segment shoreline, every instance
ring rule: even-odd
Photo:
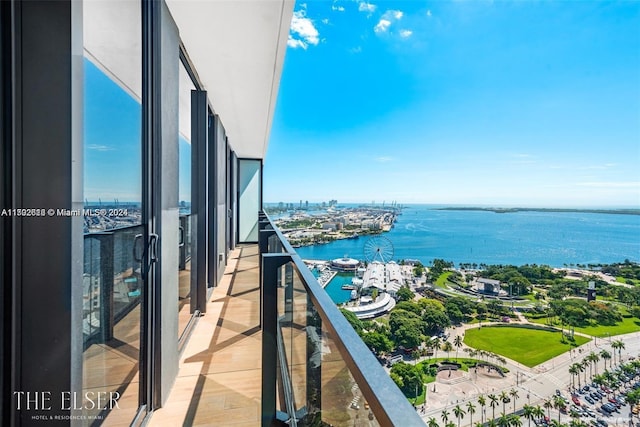
[[[567,208],[523,208],[519,207],[511,208],[487,207],[443,207],[441,208],[434,208],[434,210],[455,211],[479,211],[499,213],[535,212],[554,213],[583,213],[606,214],[631,215],[640,215],[640,209],[589,209]]]

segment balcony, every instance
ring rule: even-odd
[[[278,230],[265,215],[260,215],[260,244],[241,245],[233,251],[222,281],[214,290],[207,304],[207,314],[198,321],[181,356],[178,376],[165,405],[153,414],[149,426],[192,425],[267,426],[271,425],[402,426],[425,425],[420,418],[306,267]]]

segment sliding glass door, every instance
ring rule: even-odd
[[[134,418],[145,395],[141,372],[145,353],[143,319],[147,311],[143,304],[147,290],[143,260],[145,226],[143,218],[142,70],[142,6],[140,0],[124,0],[116,2],[98,0],[83,2],[84,91],[83,95],[84,185],[84,262],[82,282],[82,319],[83,355],[82,386],[84,393],[118,393],[118,411],[85,405],[83,411],[88,424],[128,425]]]

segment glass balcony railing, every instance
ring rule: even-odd
[[[104,343],[113,338],[113,329],[116,323],[125,316],[139,304],[141,297],[141,288],[140,263],[134,259],[134,247],[136,236],[142,235],[144,228],[140,225],[111,230],[106,232],[84,234],[83,302],[83,340],[85,348],[94,343]]]
[[[259,224],[260,269],[261,281],[261,324],[263,331],[263,395],[262,409],[264,426],[275,420],[294,426],[424,426],[425,424],[370,351],[365,345],[278,229],[265,214],[261,213]]]

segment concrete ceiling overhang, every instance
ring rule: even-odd
[[[216,114],[220,116],[231,145],[239,157],[252,158],[265,158],[284,59],[291,18],[295,0],[167,0],[168,7],[179,29],[180,37],[190,59],[208,95]]]

